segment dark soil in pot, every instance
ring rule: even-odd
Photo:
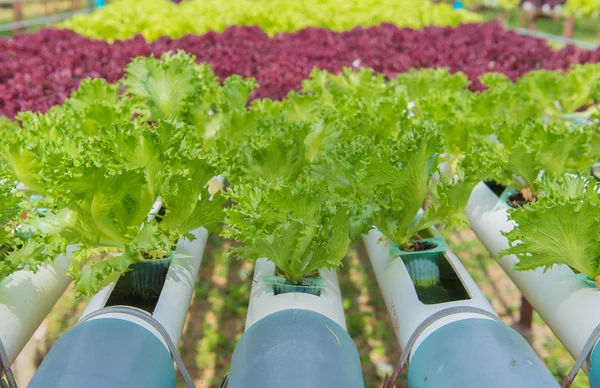
[[[509,206],[516,209],[517,208],[525,205],[531,202],[527,200],[526,200],[520,192],[513,194],[508,198],[507,203]]]
[[[417,252],[426,251],[437,248],[437,245],[431,242],[427,241],[414,241],[410,246],[405,249],[404,250],[404,251],[409,252]]]
[[[494,181],[487,181],[485,182],[484,182],[488,188],[494,192],[499,198],[505,190],[507,188],[506,187],[497,183]]]

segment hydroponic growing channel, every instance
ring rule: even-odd
[[[393,387],[404,367],[408,387],[557,387],[560,383],[525,338],[502,320],[468,269],[470,258],[459,258],[450,245],[452,232],[471,228],[577,362],[573,371],[584,368],[592,387],[599,387],[597,288],[600,283],[599,187],[592,172],[600,157],[597,102],[600,71],[595,52],[568,47],[555,51],[540,40],[520,37],[493,23],[408,30],[389,24],[365,28],[385,20],[366,22],[356,15],[362,6],[345,6],[337,19],[300,19],[306,9],[290,7],[276,17],[267,5],[252,14],[236,13],[233,24],[255,24],[261,27],[233,27],[197,36],[182,34],[229,27],[223,20],[207,19],[190,30],[184,19],[169,32],[124,23],[135,8],[146,17],[146,6],[168,10],[163,19],[202,9],[198,2],[140,4],[127,0],[64,24],[84,34],[112,41],[139,32],[146,36],[112,43],[89,39],[65,30],[47,30],[0,42],[0,91],[5,91],[0,122],[0,352],[5,386],[16,386],[10,366],[68,286],[89,303],[55,342],[27,386],[34,387],[153,387],[198,386],[177,346],[187,341],[188,327],[201,324],[208,344],[219,318],[196,319],[188,313],[193,297],[221,307],[234,290],[225,288],[232,274],[214,272],[222,284],[221,291],[202,289],[216,240],[225,238],[229,257],[243,261],[245,320],[238,318],[239,336],[226,352],[227,376],[212,376],[214,386],[245,387]],[[403,356],[376,381],[364,374],[365,353],[353,336],[357,326],[347,302],[346,266],[358,277],[372,276],[392,326],[380,348],[400,347]],[[453,25],[478,19],[476,15],[429,3],[396,24],[423,28],[428,14],[435,25]],[[361,329],[375,331],[378,322],[365,310],[359,313]],[[360,274],[351,247],[356,247],[368,261]],[[524,45],[505,53],[506,37]],[[228,2],[220,10],[227,14],[242,3]],[[289,14],[297,24],[283,23]],[[303,26],[332,27],[333,31]],[[336,8],[334,0],[321,5]],[[122,12],[123,19],[107,19]]]

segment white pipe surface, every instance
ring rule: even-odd
[[[264,258],[258,260],[255,267],[253,278],[253,282],[247,316],[245,330],[247,330],[260,319],[277,312],[290,309],[298,309],[314,311],[328,317],[346,330],[345,318],[340,290],[337,276],[335,271],[323,269],[318,272],[324,280],[324,286],[319,296],[305,293],[287,293],[275,295],[272,284],[268,284],[263,281],[263,276],[274,276],[276,267],[274,263]]]
[[[176,249],[176,253],[189,256],[189,258],[175,258],[170,266],[160,297],[153,313],[153,317],[161,323],[168,333],[175,345],[179,344],[185,321],[195,287],[197,277],[203,256],[208,237],[208,231],[202,227],[191,232],[196,238],[192,241],[185,239],[179,241]]]
[[[406,347],[408,341],[418,326],[430,316],[439,311],[447,308],[459,306],[470,306],[480,308],[495,314],[493,308],[458,259],[449,249],[446,253],[446,258],[461,280],[471,299],[426,305],[419,300],[411,278],[402,259],[389,255],[389,242],[378,230],[374,229],[362,236],[374,271],[392,321],[396,335],[402,349]],[[413,354],[421,343],[431,334],[441,327],[456,321],[472,318],[492,319],[481,314],[473,313],[460,313],[441,318],[428,327],[424,332],[420,334],[412,349]]]
[[[74,246],[68,246],[66,255],[60,255],[52,262],[43,264],[37,273],[23,270],[12,274],[0,283],[0,339],[6,349],[10,364],[14,361],[47,315],[64,292],[72,279],[65,274],[71,263],[71,254],[77,248]]]
[[[544,273],[541,268],[534,271],[517,271],[512,268],[518,260],[513,254],[499,259],[500,265],[574,358],[578,356],[591,333],[600,322],[600,292],[587,286],[581,281],[575,278],[574,272],[567,266],[554,266]],[[493,257],[497,258],[500,251],[509,247],[509,241],[500,233],[509,231],[515,226],[507,217],[508,205],[499,202],[498,197],[483,183],[479,183],[472,193],[466,209],[473,230]]]
[[[160,322],[176,345],[179,343],[192,296],[195,287],[196,279],[201,263],[208,236],[207,229],[199,228],[191,232],[196,238],[192,241],[185,239],[179,241],[175,253],[187,256],[182,258],[175,258],[170,265],[162,291],[152,316]],[[83,314],[82,318],[95,311],[105,307],[118,279],[97,293],[91,300]],[[132,315],[119,313],[111,313],[91,318],[96,319],[117,318],[138,324],[151,332],[168,348],[166,343],[156,329],[146,322]]]

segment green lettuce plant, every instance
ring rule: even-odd
[[[450,178],[441,175],[438,183],[433,186],[432,181],[437,169],[438,158],[443,148],[442,136],[434,125],[421,125],[404,134],[398,139],[392,138],[379,142],[363,137],[341,144],[334,150],[324,155],[311,167],[311,175],[326,179],[335,190],[341,195],[354,197],[359,204],[363,223],[377,227],[389,240],[405,248],[409,247],[415,240],[421,239],[418,233],[434,225],[446,223],[461,226],[467,223],[463,211],[472,190],[479,181],[478,169],[485,166],[474,163],[474,155],[462,158],[455,174]],[[422,208],[428,200],[433,203],[422,213]]]
[[[265,257],[273,262],[293,284],[297,284],[306,276],[324,268],[337,268],[346,254],[351,237],[350,226],[354,216],[351,205],[351,199],[345,199],[336,195],[331,191],[326,182],[310,179],[289,183],[257,181],[233,187],[227,194],[234,204],[226,210],[226,228],[222,235],[240,241],[243,245],[233,250],[238,256],[252,262]]]
[[[134,105],[134,111],[144,120],[153,122],[161,119],[172,118],[189,125],[192,129],[189,141],[212,146],[212,138],[219,136],[233,136],[247,127],[253,127],[255,117],[246,115],[246,106],[250,95],[257,85],[253,79],[246,80],[237,75],[227,78],[222,85],[219,79],[207,64],[196,64],[195,57],[181,51],[175,54],[166,53],[159,59],[151,57],[138,57],[129,64],[125,71],[126,75],[123,81],[124,86]]]
[[[593,133],[593,128],[588,126],[579,126],[565,122],[547,123],[531,120],[525,122],[510,124],[503,123],[499,124],[495,132],[498,142],[492,142],[486,150],[481,149],[481,153],[487,153],[493,164],[500,168],[492,172],[493,180],[503,185],[519,188],[523,194],[524,198],[531,200],[541,194],[538,178],[542,175],[549,179],[557,178],[564,173],[574,173],[578,171],[588,169],[594,162],[593,151],[591,145]]]
[[[594,180],[585,174],[577,175],[567,174],[554,179],[544,179],[539,183],[544,194],[531,204],[511,211],[510,218],[516,225],[514,229],[505,234],[511,246],[501,252],[501,256],[516,255],[519,260],[514,269],[526,271],[541,268],[548,269],[556,265],[567,265],[599,284],[600,280],[600,231],[597,226],[600,215],[600,188]]]
[[[44,263],[52,260],[65,249],[66,243],[59,233],[49,233],[50,231],[59,232],[61,225],[68,213],[52,207],[52,201],[44,200],[43,198],[31,199],[24,193],[17,190],[17,183],[8,166],[0,162],[0,283],[12,273],[22,270],[28,270],[35,273]]]
[[[185,131],[182,124],[175,121],[159,120],[156,126],[140,125],[129,122],[118,122],[104,128],[104,135],[94,141],[89,142],[85,160],[54,172],[52,178],[55,183],[52,194],[61,198],[72,213],[72,219],[63,233],[71,243],[81,244],[74,257],[69,273],[76,281],[76,289],[80,292],[89,295],[97,291],[117,274],[127,272],[132,264],[145,260],[165,257],[172,253],[178,238],[189,237],[190,231],[201,226],[212,228],[223,219],[222,209],[223,201],[219,194],[213,199],[207,189],[208,182],[216,173],[216,169],[209,155],[187,152],[183,144]],[[157,198],[161,198],[166,213],[158,219],[149,219],[148,215]],[[90,259],[99,255],[101,259],[84,264]]]

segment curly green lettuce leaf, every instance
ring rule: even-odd
[[[101,102],[111,105],[117,105],[120,100],[120,84],[110,84],[105,80],[100,78],[96,79],[87,78],[82,81],[78,88],[67,101],[67,104],[70,104],[78,109],[82,109],[90,105]]]
[[[384,75],[380,73],[375,73],[374,69],[366,68],[357,69],[344,68],[340,74],[335,75],[325,70],[315,68],[307,79],[302,82],[302,92],[306,94],[310,94],[318,96],[320,103],[330,106],[336,106],[342,104],[344,99],[348,97],[359,97],[373,100],[390,93],[391,89],[386,88],[386,83]]]
[[[591,88],[597,83],[600,76],[600,65],[596,64],[584,64],[575,66],[566,73],[559,71],[538,70],[526,74],[517,80],[515,89],[535,100],[538,105],[542,108],[547,115],[552,116],[571,113],[592,102],[591,93]]]
[[[40,182],[41,178],[40,170],[43,168],[42,158],[39,154],[35,139],[32,134],[22,130],[16,122],[12,122],[7,119],[0,117],[0,136],[2,139],[2,144],[0,144],[0,163],[5,163],[5,168],[10,169],[17,179],[29,188],[38,193],[44,193],[45,190]]]
[[[351,211],[350,224],[350,235],[352,239],[369,232],[373,225],[373,216],[378,210],[378,203],[374,199],[371,187],[364,186],[366,159],[375,146],[373,139],[358,136],[351,141],[340,141],[313,160],[306,168],[305,174],[310,178],[325,181],[330,189],[340,198]]]
[[[440,179],[438,183],[432,187],[431,199],[432,201],[420,218],[415,229],[419,231],[436,225],[443,224],[449,229],[454,230],[458,230],[469,227],[470,223],[466,215],[465,210],[472,192],[476,185],[483,180],[484,180],[491,168],[491,162],[484,154],[480,154],[478,149],[474,149],[466,155],[458,160],[458,164],[452,172],[450,178],[440,173]]]
[[[217,224],[223,221],[224,217],[223,207],[225,199],[220,192],[211,197],[207,188],[209,180],[216,175],[216,168],[209,159],[197,158],[182,161],[185,168],[181,173],[170,175],[165,186],[160,193],[166,213],[160,217],[159,228],[174,232],[182,236],[199,227],[203,227],[215,232]]]
[[[247,182],[257,179],[261,179],[271,182],[282,180],[287,182],[296,180],[307,163],[306,152],[304,141],[308,132],[308,125],[294,122],[280,115],[269,116],[257,121],[256,128],[240,135],[242,137],[234,142],[227,138],[226,142],[227,174],[228,180],[234,184],[241,182]]]
[[[159,59],[151,57],[140,57],[133,60],[127,68],[123,83],[135,106],[135,111],[144,119],[152,122],[170,117],[193,127],[195,131],[189,134],[195,141],[207,148],[213,145],[215,137],[236,136],[245,128],[253,128],[254,115],[246,113],[246,108],[250,95],[258,86],[255,80],[243,78],[235,75],[226,79],[223,85],[208,65],[195,63],[195,57],[181,51],[174,55],[166,53]]]
[[[548,269],[555,265],[567,265],[594,280],[600,275],[600,232],[598,228],[598,220],[600,220],[600,187],[589,177],[582,175],[565,175],[555,180],[544,179],[542,185],[544,195],[534,202],[510,212],[510,219],[516,223],[516,228],[505,234],[511,246],[501,252],[501,256],[515,254],[520,261],[515,265],[515,269],[526,271],[541,268]]]
[[[100,128],[121,120],[131,120],[133,113],[130,99],[120,95],[121,83],[111,84],[102,79],[84,79],[77,90],[73,94],[65,103],[67,113],[71,115],[69,125],[90,136],[97,136]]]
[[[223,235],[240,241],[244,246],[234,249],[238,256],[253,262],[260,258],[268,258],[293,282],[298,282],[306,275],[324,268],[337,268],[345,255],[350,241],[350,210],[334,195],[330,193],[325,183],[312,180],[307,180],[301,183],[283,184],[260,181],[235,187],[227,194],[235,204],[226,211],[226,228]]]
[[[391,85],[400,89],[413,99],[420,99],[425,97],[430,93],[437,90],[442,90],[448,94],[453,94],[464,91],[468,88],[470,82],[467,76],[461,72],[451,73],[449,69],[445,68],[440,68],[436,69],[413,69],[409,72],[399,74],[396,78],[391,81]]]
[[[506,124],[499,124],[496,133],[499,143],[493,146],[489,157],[493,160],[495,165],[501,167],[493,178],[497,182],[507,186],[517,187],[523,189],[530,188],[534,197],[540,194],[537,179],[542,175],[551,179],[559,177],[562,173],[572,173],[589,168],[594,162],[593,150],[590,146],[594,129],[588,126],[579,126],[565,122],[547,123],[531,120],[522,123]]]
[[[367,159],[365,186],[375,188],[374,195],[379,207],[378,211],[374,218],[374,224],[380,231],[394,242],[401,244],[407,243],[419,229],[414,220],[426,200],[430,180],[434,172],[435,162],[442,149],[442,137],[434,126],[421,126],[406,134],[397,142],[388,141],[377,145]]]
[[[170,117],[180,118],[186,111],[192,99],[201,89],[201,83],[194,57],[184,53],[180,52],[174,55],[166,53],[159,59],[151,57],[139,57],[133,60],[125,70],[126,76],[123,82],[127,92],[140,107],[140,113],[144,113],[148,120],[153,121]]]
[[[15,195],[15,180],[9,172],[8,167],[0,162],[0,247],[11,242],[11,235],[14,228],[14,220],[18,217],[21,210],[19,204],[21,199]],[[4,256],[0,251],[0,257]]]
[[[9,275],[17,271],[26,270],[36,273],[41,265],[56,258],[60,254],[65,253],[67,241],[62,234],[63,229],[68,225],[69,213],[67,209],[59,210],[43,208],[43,206],[52,205],[51,201],[29,201],[14,195],[14,189],[11,195],[13,196],[12,207],[9,213],[0,209],[0,235],[0,282]],[[1,207],[7,204],[3,201]]]

